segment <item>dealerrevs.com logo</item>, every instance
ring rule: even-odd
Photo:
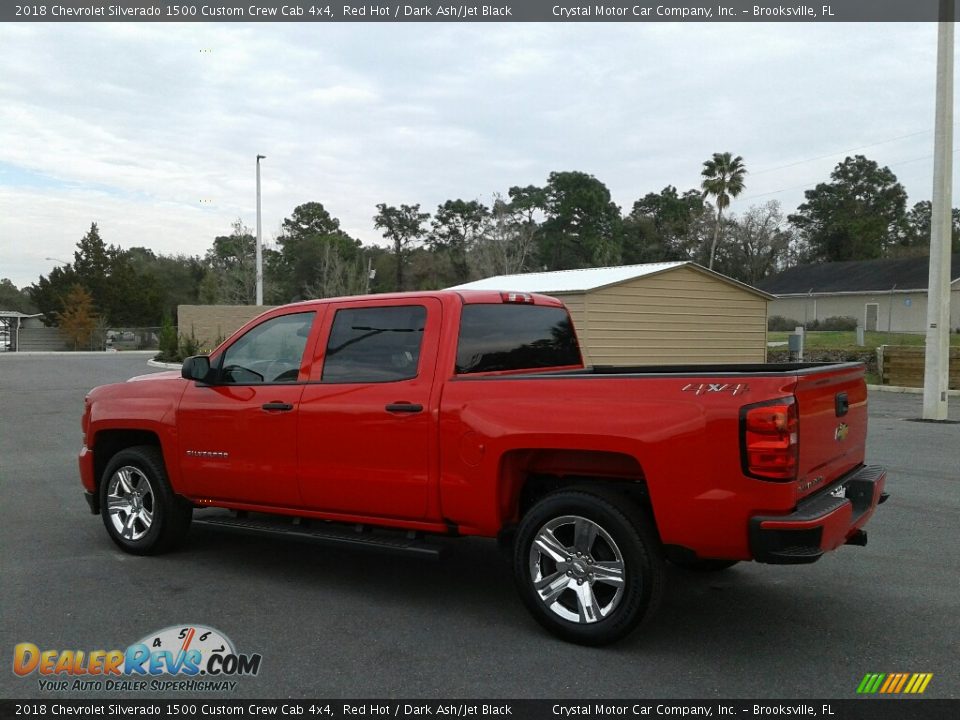
[[[38,674],[39,690],[46,691],[232,691],[238,685],[237,677],[256,676],[259,672],[262,658],[261,654],[240,654],[224,634],[213,628],[201,625],[171,626],[147,636],[123,650],[41,650],[36,644],[27,642],[17,644],[14,649],[13,672],[22,678]]]

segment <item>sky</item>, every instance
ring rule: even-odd
[[[384,242],[372,223],[376,204],[417,204],[430,213],[447,199],[478,199],[487,204],[514,185],[544,184],[551,171],[578,170],[603,180],[625,213],[642,196],[672,184],[682,191],[699,186],[702,163],[717,151],[742,155],[749,172],[744,193],[729,206],[734,215],[774,199],[789,213],[847,154],[859,153],[890,167],[907,190],[910,204],[931,197],[937,24],[663,23],[343,24],[7,23],[0,28],[0,275],[24,288],[61,261],[72,261],[76,244],[94,221],[107,244],[148,247],[158,253],[200,255],[239,218],[252,229],[256,223],[255,156],[262,154],[262,234],[269,243],[297,204],[320,201],[348,233],[368,244]]]

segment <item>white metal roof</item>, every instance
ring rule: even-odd
[[[683,261],[620,266],[495,276],[455,286],[449,289],[490,290],[549,293],[584,292],[634,279],[691,263]]]

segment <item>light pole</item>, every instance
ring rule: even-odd
[[[928,287],[927,329],[926,333],[923,404],[923,419],[943,421],[948,417],[949,348],[951,215],[953,134],[954,0],[940,0],[940,19],[938,33],[934,166]]]
[[[263,280],[262,257],[262,234],[261,211],[261,191],[260,168],[260,160],[265,158],[265,156],[258,154],[256,157],[256,190],[257,194],[256,261],[256,303],[258,306],[263,305]]]
[[[70,265],[71,263],[70,262],[61,260],[57,258],[51,257],[45,257],[45,260],[55,262],[59,264],[66,265]]]

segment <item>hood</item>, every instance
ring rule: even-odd
[[[130,382],[146,380],[162,380],[183,379],[180,370],[171,370],[146,374],[137,376],[131,378],[126,382]]]

